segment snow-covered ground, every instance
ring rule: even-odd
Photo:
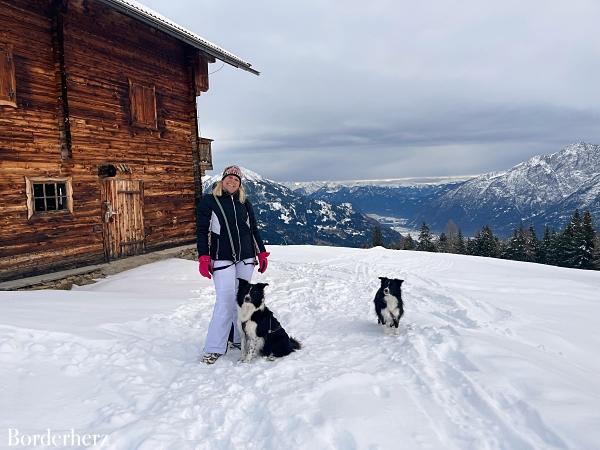
[[[254,279],[269,282],[267,302],[290,333],[304,343],[304,349],[278,361],[257,360],[248,364],[238,362],[239,351],[231,351],[210,367],[198,362],[215,295],[211,281],[198,277],[196,262],[173,259],[147,265],[71,291],[0,292],[0,448],[9,448],[9,432],[22,438],[44,434],[103,435],[104,442],[90,447],[109,449],[511,449],[598,449],[600,444],[600,294],[600,273],[508,261],[446,254],[304,246],[272,247],[268,272]],[[377,324],[371,301],[378,286],[378,276],[404,278],[405,315],[397,335],[386,334]],[[68,444],[52,448],[85,448]]]

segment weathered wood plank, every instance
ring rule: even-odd
[[[64,81],[60,81],[60,66],[56,59],[56,34],[53,41],[52,7],[49,0],[0,0],[0,41],[14,46],[18,108],[0,110],[0,254],[8,256],[0,261],[0,279],[29,271],[50,269],[64,263],[104,259],[103,207],[98,167],[105,164],[127,164],[131,173],[117,175],[126,180],[140,180],[143,185],[143,201],[124,200],[125,207],[131,209],[132,217],[123,232],[133,240],[144,241],[148,249],[191,242],[195,239],[194,182],[201,175],[193,159],[197,131],[193,74],[189,59],[192,50],[175,39],[95,2],[79,0],[69,0],[64,16]],[[25,177],[66,177],[72,177],[73,213],[33,217],[28,221]],[[150,80],[156,90],[157,131],[131,127],[128,76],[142,80]],[[58,126],[66,113],[69,117],[72,148],[67,162],[61,153],[64,131]],[[68,95],[68,113],[60,110],[63,86]]]

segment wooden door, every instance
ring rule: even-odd
[[[143,194],[143,182],[139,180],[117,179],[112,178],[102,180],[102,198],[104,230],[104,244],[106,256],[111,259],[143,253],[144,249]]]

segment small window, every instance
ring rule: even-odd
[[[12,46],[0,44],[0,105],[17,106],[16,99],[16,86],[15,69],[13,57]]]
[[[28,218],[34,215],[63,211],[67,212],[72,212],[72,191],[70,179],[44,179],[26,178],[27,187],[28,209]]]
[[[132,125],[146,128],[157,129],[157,121],[156,102],[155,87],[152,85],[145,84],[129,80],[130,86],[130,98]]]

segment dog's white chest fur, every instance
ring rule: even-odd
[[[238,318],[241,323],[249,321],[252,315],[256,310],[256,308],[253,303],[248,302],[244,302],[241,307],[238,308]]]
[[[247,362],[257,356],[264,345],[264,339],[257,336],[257,323],[251,320],[251,316],[258,309],[250,302],[245,302],[240,306],[238,306],[238,325],[241,335],[241,344],[242,356],[241,360]]]
[[[384,300],[386,303],[386,307],[380,312],[384,318],[386,323],[389,324],[393,323],[393,319],[399,317],[399,305],[398,298],[392,295],[384,295]]]

